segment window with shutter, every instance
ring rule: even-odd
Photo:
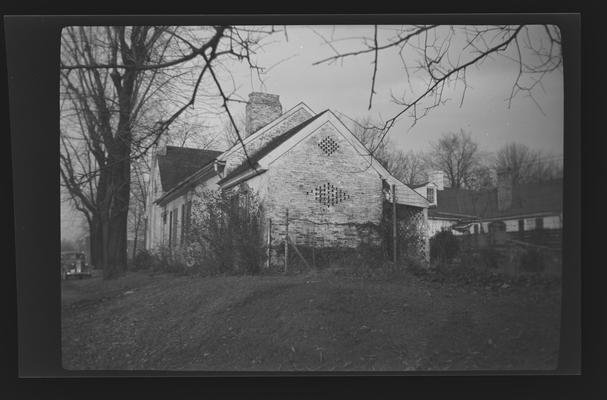
[[[181,228],[180,243],[183,244],[185,240],[186,224],[185,215],[186,215],[185,211],[186,205],[184,202],[181,207]]]

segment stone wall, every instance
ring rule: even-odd
[[[375,170],[369,167],[368,159],[359,155],[349,142],[344,139],[331,123],[326,123],[274,162],[266,174],[267,184],[262,186],[260,196],[265,199],[264,206],[266,217],[272,219],[272,242],[274,247],[284,244],[285,232],[286,210],[289,209],[289,232],[292,239],[298,244],[317,247],[356,247],[363,241],[378,242],[380,236],[373,232],[372,226],[381,223],[383,195],[381,179]]]

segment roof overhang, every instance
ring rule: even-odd
[[[218,184],[222,190],[226,190],[231,188],[237,185],[254,177],[262,174],[268,170],[258,166],[255,170],[251,169],[244,172],[228,180],[224,181],[219,181]]]
[[[166,204],[172,200],[178,197],[182,194],[184,190],[202,179],[207,178],[215,174],[214,162],[210,162],[191,175],[185,178],[172,188],[163,194],[153,202],[161,206]]]

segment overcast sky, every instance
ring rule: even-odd
[[[226,65],[231,73],[239,96],[246,100],[250,91],[263,91],[279,95],[284,111],[303,101],[316,112],[328,109],[343,113],[353,118],[372,117],[385,120],[401,109],[390,100],[391,93],[398,95],[408,89],[407,78],[400,59],[395,51],[387,50],[379,54],[376,90],[372,109],[368,110],[369,97],[373,70],[371,54],[350,57],[339,63],[316,65],[312,63],[335,54],[320,36],[336,39],[332,46],[341,51],[365,48],[360,40],[342,40],[351,37],[372,37],[372,26],[287,26],[287,35],[280,33],[272,36],[258,53],[256,58],[258,65],[269,68],[264,76],[264,83],[253,77],[245,64]],[[499,58],[469,69],[467,76],[468,86],[463,104],[460,108],[463,85],[445,89],[445,97],[452,99],[433,111],[410,128],[412,120],[405,117],[395,125],[388,137],[402,150],[426,151],[444,133],[463,129],[471,133],[474,139],[479,142],[482,150],[495,151],[504,144],[514,141],[557,155],[563,154],[563,79],[561,71],[544,76],[542,89],[534,93],[541,109],[530,99],[523,96],[517,97],[508,109],[508,97],[518,70],[518,65],[504,58]],[[73,211],[62,204],[62,237],[75,238],[81,234],[81,224]],[[393,27],[382,26],[379,38],[384,39],[393,34]],[[244,114],[244,105],[232,103],[235,113]],[[404,54],[415,63],[415,53]],[[413,87],[420,87],[414,76],[412,81]],[[204,114],[203,107],[193,111]],[[232,85],[230,78],[225,85]]]
[[[249,92],[259,90],[280,95],[281,102],[285,111],[302,100],[317,112],[328,108],[358,119],[367,115],[387,119],[401,109],[390,100],[391,90],[398,96],[406,87],[406,75],[396,51],[387,50],[379,55],[376,91],[372,109],[368,110],[369,97],[373,70],[371,54],[359,55],[331,65],[311,65],[315,62],[335,54],[319,35],[341,39],[348,37],[372,36],[372,26],[343,26],[336,28],[325,26],[288,26],[288,40],[282,35],[274,36],[274,43],[266,45],[257,57],[259,64],[266,67],[275,66],[268,71],[262,85],[255,79],[251,80],[248,71],[235,73],[239,94],[246,99]],[[463,104],[460,108],[463,85],[445,90],[446,97],[453,99],[432,112],[410,129],[412,119],[404,118],[391,130],[390,137],[403,150],[428,150],[431,142],[447,131],[468,130],[485,150],[492,151],[511,141],[515,141],[556,154],[563,154],[563,77],[560,71],[543,77],[543,90],[538,90],[534,96],[542,110],[529,98],[521,95],[514,100],[509,109],[507,100],[518,71],[518,65],[509,60],[499,58],[470,69],[467,75],[468,87]],[[338,41],[333,44],[339,51],[364,48],[360,40]],[[391,34],[390,27],[385,26],[384,35]]]

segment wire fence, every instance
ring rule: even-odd
[[[287,208],[279,218],[267,219],[265,224],[266,248],[266,269],[291,273],[314,269],[371,267],[393,265],[414,259],[421,263],[428,261],[429,252],[427,233],[423,209],[398,205],[398,208],[386,202],[381,220],[377,223],[362,223],[321,221],[290,215]],[[392,217],[396,210],[396,218]]]

